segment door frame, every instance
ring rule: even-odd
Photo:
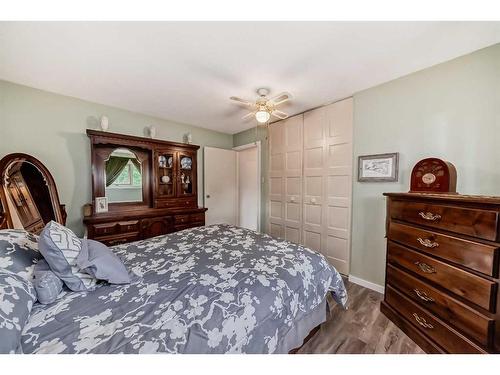
[[[261,174],[261,150],[262,152],[261,140],[238,146],[232,148],[232,150],[236,151],[237,160],[236,167],[236,186],[237,190],[236,193],[238,205],[237,203],[236,208],[236,215],[238,224],[239,226],[239,156],[238,151],[240,151],[252,148],[257,147],[257,176],[258,180],[257,203],[257,232],[262,232],[261,227],[261,215],[262,193],[263,178]]]

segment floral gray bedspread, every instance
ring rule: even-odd
[[[192,229],[129,244],[113,247],[114,251],[121,257],[128,269],[136,275],[132,283],[127,285],[101,284],[91,292],[67,292],[51,305],[35,305],[22,337],[22,348],[25,353],[274,353],[279,341],[293,326],[294,322],[305,316],[324,301],[326,294],[331,291],[337,303],[345,305],[347,296],[341,276],[321,255],[306,248],[249,230],[226,225],[215,225]]]

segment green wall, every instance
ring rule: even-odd
[[[67,205],[68,215],[67,225],[80,235],[83,233],[82,214],[82,206],[91,200],[90,144],[85,132],[87,128],[99,129],[99,118],[103,115],[109,116],[110,124],[109,131],[131,135],[144,136],[145,126],[154,125],[157,129],[156,138],[161,139],[182,142],[184,133],[191,132],[194,144],[225,148],[231,148],[233,144],[233,136],[192,126],[168,121],[120,109],[55,94],[7,82],[0,80],[0,158],[12,152],[23,152],[33,155],[43,162],[52,173],[58,187],[61,202]],[[199,167],[199,204],[203,204],[203,170]],[[201,147],[198,154],[198,165],[203,166],[203,153]]]
[[[354,95],[354,156],[357,164],[357,157],[361,155],[392,152],[400,152],[400,172],[399,183],[360,183],[355,180],[353,187],[353,207],[351,269],[352,275],[380,285],[384,284],[385,245],[385,200],[381,193],[409,191],[409,176],[414,163],[423,158],[433,156],[452,162],[457,169],[458,180],[457,189],[462,194],[500,195],[500,44],[493,46],[361,92]]]
[[[235,147],[247,144],[257,141],[261,141],[261,192],[262,196],[261,203],[261,232],[267,232],[268,224],[267,204],[268,190],[268,183],[267,179],[269,162],[268,159],[268,148],[267,126],[258,126],[233,135],[233,146]]]

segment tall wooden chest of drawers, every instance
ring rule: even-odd
[[[387,197],[387,251],[385,296],[380,310],[428,353],[500,353],[500,300],[499,296],[500,198],[451,194],[385,193]]]

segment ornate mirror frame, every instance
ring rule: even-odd
[[[0,229],[5,228],[13,228],[13,222],[11,216],[4,186],[6,174],[13,163],[20,162],[26,162],[31,164],[39,170],[43,177],[49,192],[50,200],[54,213],[55,221],[63,225],[65,225],[67,215],[65,209],[65,205],[61,205],[58,194],[55,182],[49,170],[36,158],[30,155],[22,153],[13,153],[7,155],[0,160],[0,179],[1,183],[0,190],[0,205],[3,209],[3,212],[0,212]]]
[[[97,215],[96,208],[96,198],[105,197],[105,162],[113,151],[118,148],[123,148],[127,149],[134,154],[141,164],[142,168],[141,172],[142,176],[142,201],[132,202],[112,202],[108,203],[108,213],[103,213],[106,214],[126,211],[143,210],[152,207],[152,159],[153,151],[152,140],[144,138],[119,134],[102,132],[94,130],[87,129],[87,134],[90,139],[91,153],[92,179],[92,213]]]

